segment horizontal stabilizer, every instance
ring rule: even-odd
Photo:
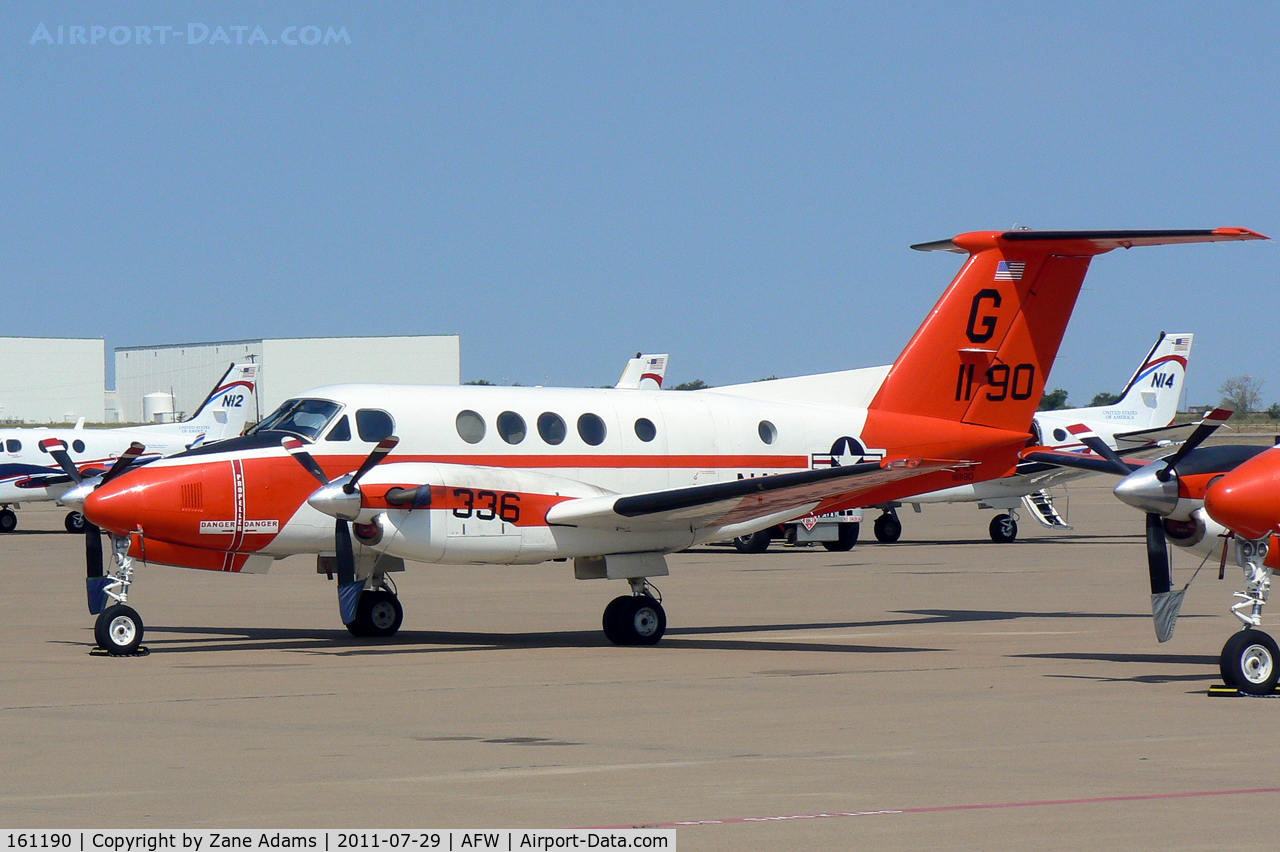
[[[1119,473],[1112,462],[1094,453],[1079,453],[1058,451],[1042,447],[1034,447],[1020,453],[1021,458],[1026,461],[1101,473]],[[1124,464],[1131,471],[1139,469],[1144,464],[1125,460]]]

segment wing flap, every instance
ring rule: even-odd
[[[547,512],[547,522],[553,525],[621,529],[699,528],[728,526],[767,517],[786,516],[789,510],[798,516],[828,498],[850,499],[890,482],[950,468],[968,466],[964,461],[928,459],[899,459],[874,463],[870,462],[842,467],[803,471],[639,494],[585,498],[559,503]]]

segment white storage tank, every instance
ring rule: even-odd
[[[143,396],[143,423],[167,423],[174,422],[174,398],[172,394],[165,392],[155,392]]]

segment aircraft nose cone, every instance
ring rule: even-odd
[[[1173,512],[1178,503],[1178,485],[1176,475],[1170,477],[1168,481],[1161,481],[1157,476],[1157,470],[1164,470],[1163,463],[1155,463],[1135,471],[1122,479],[1113,490],[1114,495],[1123,502],[1146,513],[1154,513],[1165,517]]]
[[[1259,539],[1273,532],[1280,532],[1280,447],[1258,455],[1225,474],[1210,486],[1205,495],[1205,508],[1210,517],[1244,537],[1251,539]]]

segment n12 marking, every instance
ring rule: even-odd
[[[221,407],[228,408],[237,408],[242,407],[244,398],[243,394],[236,394],[228,393],[222,397],[220,403]]]

